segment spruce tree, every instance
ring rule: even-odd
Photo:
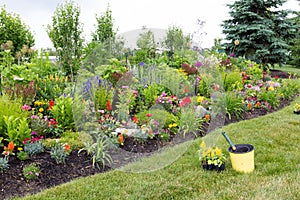
[[[280,65],[286,62],[289,58],[289,47],[288,43],[296,36],[296,27],[287,17],[290,11],[286,10],[280,10],[279,7],[287,0],[240,0],[228,5],[227,5],[230,9],[229,13],[231,17],[230,19],[223,21],[222,28],[223,26],[223,32],[226,36],[226,42],[224,45],[228,53],[234,52],[237,56],[242,56],[261,64],[265,67],[278,63]]]

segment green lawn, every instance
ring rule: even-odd
[[[198,160],[197,153],[201,139],[195,140],[181,157],[173,163],[162,169],[146,173],[133,173],[116,170],[105,173],[78,179],[69,183],[45,190],[38,194],[23,199],[54,199],[65,200],[88,199],[86,200],[99,199],[300,199],[300,155],[299,151],[300,147],[300,115],[293,114],[293,105],[300,102],[299,96],[291,105],[277,112],[251,120],[243,121],[223,127],[223,128],[234,143],[248,143],[254,145],[255,149],[255,168],[254,172],[248,174],[238,173],[233,170],[229,158],[226,163],[226,170],[221,173],[206,171],[202,169]],[[221,131],[219,130],[206,137],[213,136],[219,147],[225,150],[229,147],[225,140],[221,135]],[[159,159],[145,159],[145,165],[158,162]]]
[[[289,65],[285,65],[281,67],[277,66],[275,68],[276,70],[280,70],[288,72],[292,74],[296,74],[298,78],[299,76],[300,78],[300,68],[297,68],[293,66]]]

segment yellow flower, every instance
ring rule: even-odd
[[[197,98],[197,102],[200,103],[204,100],[204,97],[202,96],[198,96]]]
[[[43,108],[39,108],[39,112],[43,112],[45,110]]]
[[[202,143],[200,145],[201,149],[205,149],[206,147],[206,145],[204,141],[202,141]]]
[[[126,128],[124,131],[124,134],[127,134],[128,132],[128,130]]]
[[[240,44],[239,40],[235,40],[234,43],[236,46]]]
[[[275,88],[271,86],[267,89],[270,91],[273,91],[274,89]]]
[[[18,147],[17,149],[18,151],[22,151],[24,149],[22,147]]]
[[[49,78],[51,82],[53,79],[54,79],[52,74],[51,73]]]
[[[222,152],[222,150],[220,148],[216,147],[215,150],[217,156],[221,156]]]

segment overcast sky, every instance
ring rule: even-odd
[[[208,33],[202,39],[202,47],[210,47],[213,43],[214,38],[223,38],[221,26],[220,25],[224,19],[228,18],[228,9],[225,5],[234,1],[232,0],[146,0],[73,0],[80,8],[80,19],[83,24],[85,40],[90,41],[91,32],[95,30],[96,19],[96,15],[100,15],[104,12],[109,4],[115,21],[114,23],[120,33],[142,28],[144,25],[148,28],[159,28],[166,29],[171,25],[181,26],[185,32],[192,33],[197,30],[197,19],[207,22],[201,31]],[[22,21],[29,26],[35,37],[35,47],[39,49],[53,46],[45,30],[46,24],[51,24],[53,15],[57,5],[66,2],[63,0],[0,0],[0,6],[6,5],[6,10],[11,13],[19,14]],[[293,0],[288,0],[284,8],[286,8],[300,11],[299,1]]]

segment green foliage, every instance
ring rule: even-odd
[[[47,31],[48,35],[52,42],[55,48],[58,55],[58,61],[62,66],[64,73],[71,78],[71,81],[74,82],[74,78],[80,66],[80,60],[82,56],[83,52],[83,39],[81,36],[82,32],[82,25],[79,20],[80,10],[79,6],[75,6],[73,1],[66,1],[65,4],[61,4],[57,7],[53,17],[52,18],[52,26],[48,24]]]
[[[38,154],[44,152],[44,146],[41,141],[36,141],[34,142],[28,142],[25,144],[24,145],[24,151],[30,156],[34,154]]]
[[[299,12],[295,12],[296,16],[288,20],[292,21],[290,22],[297,26],[296,38],[292,41],[290,45],[291,51],[291,57],[292,59],[291,64],[295,65],[298,68],[300,68],[300,12],[298,11]]]
[[[98,17],[96,17],[97,25],[96,23],[96,28],[95,32],[92,33],[92,40],[94,41],[98,41],[103,42],[110,39],[115,39],[116,33],[114,30],[113,23],[112,12],[108,6],[106,12],[101,15]]]
[[[0,136],[4,137],[4,133],[7,132],[6,125],[6,124],[4,120],[4,116],[11,117],[14,119],[21,119],[29,117],[27,112],[23,112],[21,109],[22,106],[18,100],[10,100],[5,96],[1,96],[0,99]]]
[[[31,130],[27,121],[27,118],[18,118],[20,117],[15,118],[14,116],[5,116],[7,115],[3,116],[3,117],[6,130],[4,133],[6,137],[5,138],[6,141],[12,142],[16,145],[21,147],[22,143],[25,138],[29,138],[31,135]]]
[[[71,97],[65,96],[67,97],[62,96],[56,99],[55,100],[55,104],[52,109],[52,113],[58,125],[58,129],[59,128],[63,130],[75,130],[75,125],[73,115],[72,107],[73,101]]]
[[[61,144],[57,142],[51,149],[50,152],[51,158],[52,158],[57,162],[55,163],[60,164],[65,163],[66,157],[67,157],[67,153],[64,146]]]
[[[1,7],[0,20],[0,45],[2,45],[0,52],[7,49],[7,46],[4,44],[8,42],[6,41],[11,41],[12,45],[11,51],[13,55],[14,57],[16,53],[16,52],[21,51],[24,44],[28,47],[32,47],[34,44],[34,39],[33,35],[30,31],[29,27],[23,23],[18,15],[12,13],[8,13],[5,9],[5,5],[4,7]]]
[[[23,175],[25,178],[25,179],[29,181],[29,180],[33,180],[37,179],[40,176],[41,170],[37,163],[33,163],[28,165],[23,168]]]
[[[81,149],[77,152],[79,153],[84,150],[85,150],[87,154],[91,156],[92,164],[94,168],[95,164],[98,168],[100,168],[100,164],[104,169],[106,163],[108,163],[108,164],[112,162],[112,159],[110,155],[109,154],[108,149],[110,145],[110,143],[107,137],[97,134],[96,136],[96,140],[94,143],[90,142],[84,143],[84,148]]]
[[[277,109],[279,106],[280,102],[279,100],[277,91],[273,90],[269,90],[263,89],[260,93],[259,92],[257,97],[259,101],[264,101],[269,103],[272,108]]]
[[[234,116],[239,119],[240,119],[243,113],[245,112],[243,100],[243,97],[239,96],[238,94],[232,93],[226,93],[224,96],[225,99],[224,99],[226,107],[226,113],[229,117],[229,119],[231,119],[233,115]]]
[[[148,50],[148,51],[152,49],[156,49],[156,45],[155,41],[154,34],[151,30],[149,30],[145,32],[140,34],[138,39],[136,43],[139,48],[144,50]]]
[[[279,93],[281,97],[281,98],[289,100],[291,100],[294,96],[295,95],[299,92],[299,87],[296,80],[288,79],[290,80],[281,80],[281,82],[282,86],[279,89]]]
[[[185,137],[186,134],[191,133],[195,134],[196,136],[197,132],[201,129],[201,120],[197,115],[192,105],[188,105],[190,106],[186,106],[181,109],[180,121],[179,128],[179,132],[182,132],[183,136]]]
[[[224,44],[228,53],[229,52],[234,53],[240,56],[244,56],[248,59],[255,61],[260,64],[261,64],[266,68],[270,63],[272,65],[278,63],[282,64],[286,62],[289,56],[289,47],[288,45],[289,41],[295,37],[296,31],[295,25],[291,23],[292,22],[286,19],[290,11],[274,9],[282,5],[286,0],[267,1],[261,0],[239,0],[229,5],[231,18],[223,22],[223,33],[226,34],[226,40],[231,42]],[[237,39],[239,43],[234,43]]]
[[[8,169],[9,167],[8,160],[8,156],[3,157],[5,158],[1,157],[0,158],[0,172],[2,173]]]
[[[224,87],[225,91],[232,91],[238,88],[237,87],[237,86],[242,83],[242,77],[240,73],[241,72],[237,72],[236,71],[232,72],[224,73],[223,79],[224,81],[223,80],[224,84]]]
[[[24,151],[21,151],[17,153],[17,158],[22,161],[30,159],[29,158],[29,154]]]
[[[183,50],[189,49],[191,44],[190,43],[192,39],[190,35],[185,35],[183,32],[182,28],[175,26],[170,26],[168,29],[166,37],[164,41],[165,46],[172,52],[177,52]]]

